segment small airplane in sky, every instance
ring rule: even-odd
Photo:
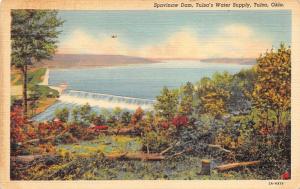
[[[115,34],[110,37],[112,38],[117,38],[117,35]]]

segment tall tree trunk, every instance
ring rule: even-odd
[[[27,111],[28,113],[27,109],[28,111],[27,106],[27,64],[25,64],[22,70],[23,74],[23,111],[24,117],[27,117]]]

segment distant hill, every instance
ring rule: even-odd
[[[252,65],[256,63],[256,59],[255,58],[251,59],[253,58],[208,58],[204,59],[196,58],[174,58],[176,59],[168,58],[156,58],[151,60],[154,60],[158,61],[181,60],[185,60],[198,61],[208,63],[222,63],[235,64]]]
[[[37,64],[37,66],[46,66],[50,68],[64,68],[97,67],[116,66],[132,64],[140,64],[155,63],[162,62],[165,60],[179,60],[181,59],[152,59],[139,57],[120,55],[104,55],[82,54],[57,54],[50,60],[45,60]],[[248,59],[238,58],[209,58],[207,59],[191,59],[191,60],[204,62],[209,63],[220,63],[237,64],[252,65],[256,63],[256,60],[247,58]],[[183,61],[187,59],[182,59]]]
[[[50,68],[66,68],[77,67],[81,67],[112,66],[122,65],[135,64],[155,63],[159,61],[157,61],[145,58],[129,56],[119,55],[101,55],[81,54],[57,54],[51,59],[53,60],[45,60],[38,64],[38,66],[47,66]]]
[[[222,63],[235,64],[252,65],[256,63],[256,59],[252,58],[254,59],[248,58],[210,58],[206,59],[201,59],[202,62],[213,63]]]

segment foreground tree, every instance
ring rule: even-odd
[[[178,103],[179,102],[178,97],[178,91],[176,90],[171,90],[166,87],[165,86],[161,92],[161,95],[156,97],[157,102],[154,106],[155,112],[156,110],[157,115],[169,121],[172,119],[177,111]]]
[[[189,116],[192,115],[193,111],[193,104],[194,88],[193,84],[191,82],[187,82],[186,85],[182,86],[180,92],[180,101],[178,111],[181,115]]]
[[[59,34],[58,27],[62,25],[63,21],[57,17],[57,11],[39,10],[13,10],[12,15],[11,36],[12,48],[11,59],[12,65],[19,69],[22,73],[23,77],[23,112],[24,116],[27,116],[27,84],[28,80],[27,78],[28,66],[32,65],[33,63],[41,61],[43,59],[50,59],[55,52],[57,45],[57,38]]]
[[[226,106],[226,102],[228,101],[230,95],[228,91],[223,87],[219,87],[217,82],[208,78],[203,78],[198,85],[197,89],[196,94],[198,98],[198,113],[201,114],[207,114],[207,113],[211,115],[215,118],[220,118],[227,110]]]
[[[276,52],[273,50],[258,58],[257,61],[257,73],[258,77],[254,87],[253,97],[254,105],[261,111],[267,115],[269,111],[275,112],[277,125],[279,127],[281,126],[282,122],[281,118],[286,111],[290,111],[291,103],[291,49],[285,47],[282,43],[280,47]],[[268,121],[268,116],[265,120]]]

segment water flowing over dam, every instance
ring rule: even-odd
[[[131,111],[135,111],[139,107],[145,110],[149,110],[153,108],[153,104],[155,103],[155,100],[152,100],[139,98],[120,96],[106,94],[87,92],[83,91],[71,90],[65,90],[61,95],[58,100],[58,102],[47,108],[47,110],[33,117],[33,121],[45,121],[53,119],[55,115],[55,109],[67,107],[70,110],[77,106],[84,105],[88,103],[92,108],[93,111],[99,113],[101,109],[113,109],[117,107]]]
[[[96,93],[81,91],[72,90],[68,90],[64,92],[63,92],[59,99],[61,102],[72,103],[80,105],[83,105],[87,103],[92,106],[95,106],[103,108],[109,108],[107,109],[118,107],[122,109],[136,110],[139,106],[143,109],[151,109],[155,101],[153,100],[145,99],[130,97],[112,95],[106,94]]]

